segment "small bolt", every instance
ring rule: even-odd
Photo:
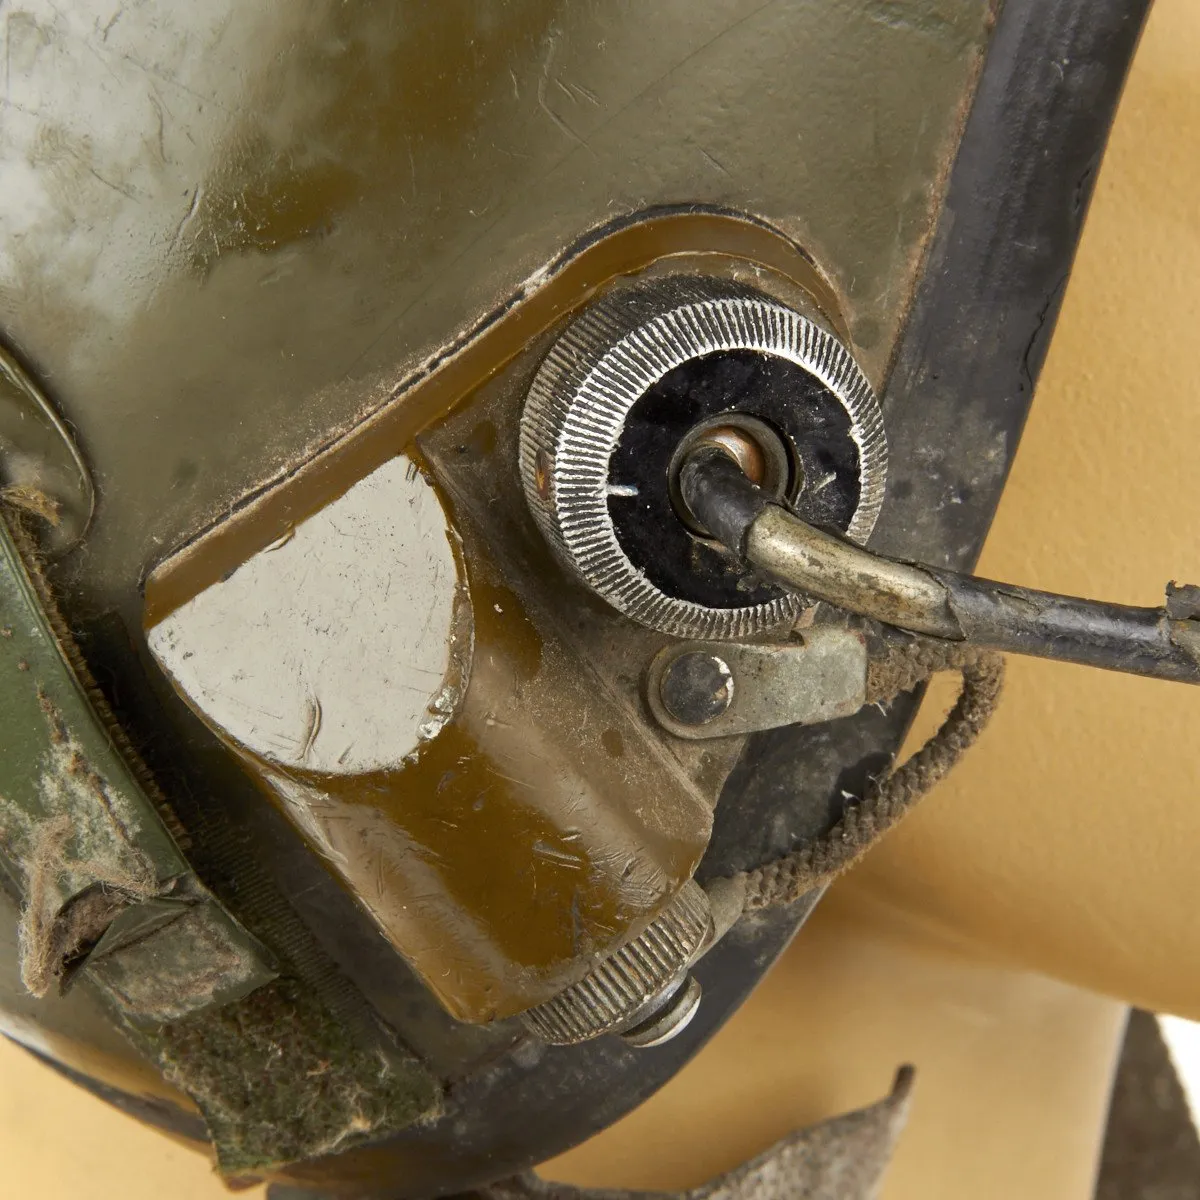
[[[674,990],[654,1012],[635,1026],[620,1033],[621,1039],[630,1045],[639,1048],[649,1048],[663,1044],[681,1033],[690,1023],[697,1011],[702,997],[701,985],[691,974]]]
[[[732,671],[726,662],[715,654],[699,651],[691,651],[678,656],[664,671],[660,684],[660,695],[663,706],[671,717],[683,724],[694,726],[704,725],[725,713],[733,700],[734,682]]]

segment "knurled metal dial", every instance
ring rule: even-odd
[[[634,1025],[683,982],[689,964],[712,932],[712,917],[705,892],[693,881],[688,881],[647,928],[593,968],[585,977],[546,1002],[522,1014],[527,1026],[550,1044],[571,1045]]]
[[[645,625],[677,636],[713,639],[745,637],[794,622],[805,602],[790,591],[747,577],[717,548],[690,533],[671,508],[667,464],[690,428],[741,413],[777,430],[795,458],[798,489],[791,506],[803,517],[862,543],[872,531],[883,500],[886,465],[885,429],[874,392],[847,349],[821,325],[754,288],[729,280],[672,275],[610,292],[576,319],[554,344],[534,377],[521,420],[520,467],[528,504],[551,547],[570,572],[624,614]]]

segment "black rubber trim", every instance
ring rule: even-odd
[[[719,542],[733,551],[739,560],[744,558],[746,537],[752,524],[766,508],[772,506],[772,498],[753,484],[734,461],[717,449],[702,449],[688,456],[680,472],[680,489],[683,500],[692,515]]]
[[[1001,495],[1056,322],[1119,97],[1151,0],[1005,0],[994,32],[983,75],[954,167],[947,199],[883,399],[892,472],[872,547],[893,557],[965,570],[974,566]]]

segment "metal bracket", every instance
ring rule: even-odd
[[[647,677],[646,700],[656,720],[669,733],[692,740],[743,735],[789,725],[810,725],[850,716],[866,704],[867,647],[861,634],[843,628],[823,627],[806,631],[801,641],[770,644],[715,642],[682,642],[664,649],[651,663]]]

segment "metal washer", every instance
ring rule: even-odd
[[[566,568],[620,611],[643,625],[680,637],[726,639],[750,636],[794,622],[804,602],[786,591],[768,602],[736,607],[713,607],[664,593],[632,562],[620,543],[609,508],[609,466],[632,408],[660,379],[684,363],[721,351],[751,351],[788,360],[805,370],[834,395],[850,419],[850,434],[859,452],[859,499],[845,535],[860,544],[871,534],[882,504],[886,474],[886,442],[880,408],[870,385],[844,345],[815,322],[751,287],[724,279],[672,276],[610,293],[578,317],[554,344],[535,376],[522,415],[519,465],[527,500],[539,527]]]

